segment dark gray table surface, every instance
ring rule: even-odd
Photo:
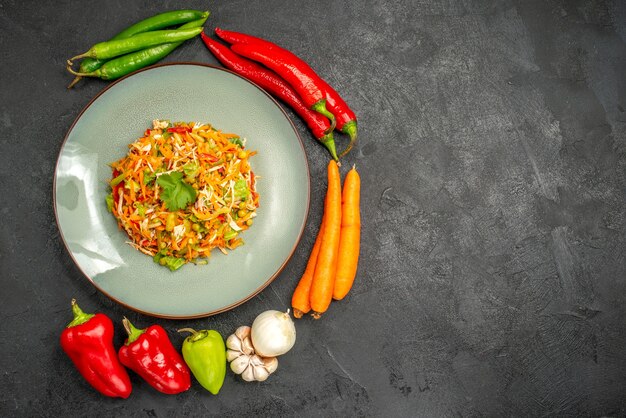
[[[626,3],[622,1],[506,1],[278,2],[161,2],[0,1],[0,96],[2,219],[0,226],[0,416],[492,416],[626,416],[626,178]],[[154,319],[119,306],[97,291],[74,266],[59,236],[52,204],[52,185],[56,159],[64,137],[79,112],[108,83],[91,79],[70,92],[65,88],[71,78],[64,70],[66,59],[142,18],[176,7],[208,9],[213,13],[206,25],[207,33],[217,26],[266,37],[299,54],[343,95],[359,116],[360,138],[357,148],[344,160],[343,173],[355,163],[362,176],[362,247],[357,282],[345,301],[333,304],[322,321],[302,320],[297,323],[298,341],[293,350],[281,358],[279,371],[264,383],[245,383],[230,372],[218,397],[197,386],[178,396],[162,396],[133,374],[134,391],[127,401],[97,395],[82,379],[58,345],[59,334],[70,318],[69,301],[75,296],[86,310],[104,312],[116,321],[116,347],[124,341],[119,320],[125,315],[138,324],[163,324],[178,347],[183,339],[174,331],[181,326],[216,329],[226,336],[266,309],[286,309],[297,280],[303,270],[321,217],[327,155],[295,114],[287,110],[303,140],[311,171],[311,208],[303,238],[283,272],[267,289],[239,308],[209,318],[181,321]],[[197,38],[172,53],[164,62],[187,61],[218,64]]]

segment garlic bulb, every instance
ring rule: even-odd
[[[296,332],[295,325],[288,312],[281,312],[274,310],[262,312],[254,321],[251,328],[251,339],[255,352],[260,355],[266,357],[275,357],[286,353],[292,348],[296,340]]]
[[[251,328],[247,326],[241,326],[234,333],[226,339],[227,353],[227,359],[230,363],[231,370],[236,374],[240,374],[245,381],[264,381],[278,368],[278,362],[276,358],[265,358],[256,354],[250,338]]]

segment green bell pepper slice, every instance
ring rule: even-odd
[[[177,331],[180,332],[189,332],[193,333],[184,340],[182,348],[182,354],[184,359],[195,378],[203,387],[213,394],[217,395],[224,382],[226,371],[226,349],[223,337],[216,330],[203,330],[199,331],[189,328],[184,328]]]

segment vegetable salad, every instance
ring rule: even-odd
[[[224,133],[207,124],[195,123],[172,123],[155,119],[152,129],[147,129],[142,137],[129,145],[129,152],[125,157],[112,164],[113,177],[110,182],[111,192],[106,199],[108,208],[131,239],[128,243],[138,250],[153,257],[155,262],[174,270],[189,262],[204,263],[215,247],[225,253],[243,244],[240,234],[252,225],[259,203],[259,195],[256,191],[256,178],[250,166],[249,159],[257,153],[245,149],[245,141],[236,134]]]

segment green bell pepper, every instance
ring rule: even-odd
[[[184,359],[195,378],[203,387],[213,394],[217,395],[224,382],[226,371],[226,349],[224,341],[221,335],[216,330],[206,330],[196,331],[190,328],[184,328],[177,331],[180,332],[189,332],[193,333],[184,340],[182,348],[182,354]]]

